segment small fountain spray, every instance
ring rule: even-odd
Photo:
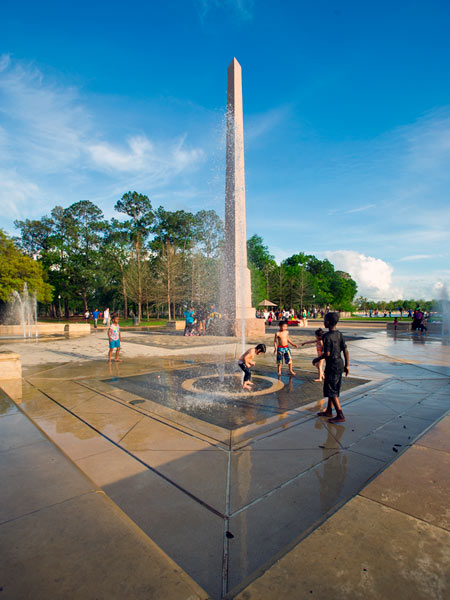
[[[16,290],[12,292],[12,297],[8,309],[8,321],[21,326],[23,331],[23,337],[26,338],[38,337],[37,314],[37,301],[35,291],[31,295],[29,292],[27,282],[25,282],[22,293],[20,293]]]

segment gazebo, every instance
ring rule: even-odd
[[[258,306],[270,307],[274,307],[277,306],[277,305],[266,299],[259,303]]]

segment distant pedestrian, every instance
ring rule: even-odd
[[[109,327],[110,323],[110,312],[109,308],[105,308],[103,314],[103,324]]]
[[[184,336],[188,336],[192,335],[192,331],[194,320],[194,312],[190,306],[189,308],[188,308],[184,311],[185,323]]]
[[[109,350],[108,358],[108,362],[111,362],[112,356],[114,349],[116,350],[115,358],[115,362],[122,362],[119,358],[121,343],[121,336],[119,322],[119,318],[117,315],[113,315],[112,321],[108,328]]]
[[[98,328],[97,327],[98,320],[100,313],[97,308],[93,311],[92,315],[94,320],[94,328]]]
[[[84,316],[86,323],[89,323],[90,315],[90,311],[88,310],[86,310],[84,314]]]

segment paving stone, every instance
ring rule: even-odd
[[[443,600],[450,596],[450,533],[444,530],[362,497],[355,497],[301,543],[274,565],[261,577],[236,596],[236,600],[269,600],[311,598],[322,600],[375,600],[386,599],[407,600]]]

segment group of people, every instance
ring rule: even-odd
[[[318,370],[318,378],[314,381],[323,382],[323,395],[329,400],[326,409],[316,414],[320,417],[327,417],[330,423],[337,423],[344,422],[345,418],[339,400],[343,372],[347,377],[349,373],[349,353],[342,333],[337,330],[337,324],[339,320],[339,312],[327,312],[324,317],[324,325],[329,331],[325,332],[321,327],[315,331],[315,341],[305,342],[301,345],[315,344],[317,356],[313,361]],[[274,337],[274,352],[277,358],[277,366],[278,376],[280,379],[283,362],[288,366],[290,377],[295,375],[290,347],[297,348],[298,346],[290,339],[286,321],[280,321],[279,330]],[[243,389],[250,390],[253,385],[251,378],[251,367],[255,366],[255,357],[266,352],[266,344],[259,344],[242,354],[238,361],[239,368],[244,372],[244,376],[242,385]],[[337,414],[333,417],[333,408]]]
[[[184,312],[185,324],[184,335],[189,336],[200,335],[198,336],[206,335],[208,329],[211,323],[215,319],[220,318],[221,315],[218,313],[214,305],[211,305],[209,309],[201,305],[196,306],[198,307],[188,306]]]
[[[105,308],[103,312],[101,312],[96,308],[92,313],[87,309],[84,314],[84,316],[86,323],[89,323],[90,319],[93,318],[94,324],[94,328],[97,328],[99,319],[103,318],[103,324],[109,327],[111,319],[110,311],[109,308]]]
[[[293,308],[289,309],[271,310],[272,311],[266,310],[257,313],[257,317],[266,319],[265,320],[270,326],[273,321],[298,321],[302,326],[307,325],[307,319],[311,318],[316,319],[319,315],[324,316],[324,311],[318,311],[316,307],[309,309],[304,308],[296,312]]]

